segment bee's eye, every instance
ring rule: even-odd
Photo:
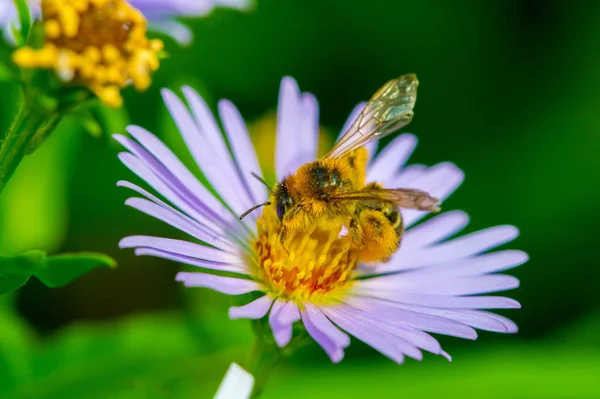
[[[283,217],[285,210],[283,202],[279,201],[278,201],[276,205],[276,211],[277,215],[281,221],[283,218]]]

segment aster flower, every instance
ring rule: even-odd
[[[13,62],[23,68],[53,69],[62,81],[88,88],[109,106],[118,107],[122,105],[120,89],[132,85],[141,92],[150,86],[150,74],[159,68],[158,55],[163,46],[160,40],[149,40],[146,35],[147,23],[143,15],[124,0],[44,0],[42,4],[44,41],[40,48],[24,47],[17,50],[13,55]]]
[[[275,342],[282,348],[291,341],[293,323],[300,323],[335,363],[341,360],[352,335],[400,364],[407,357],[421,360],[423,350],[451,359],[429,332],[476,340],[476,329],[507,333],[517,332],[517,326],[507,318],[491,313],[487,309],[520,308],[519,303],[508,297],[481,295],[515,288],[520,284],[516,278],[497,273],[517,266],[527,261],[527,253],[515,250],[489,251],[516,238],[520,232],[513,226],[497,226],[454,238],[469,222],[469,216],[463,211],[447,211],[418,224],[427,212],[402,209],[406,231],[400,248],[387,262],[372,266],[358,264],[351,250],[340,244],[340,234],[320,235],[306,234],[295,238],[283,249],[280,238],[281,226],[272,206],[265,207],[261,216],[256,211],[241,221],[237,217],[253,205],[267,200],[268,194],[263,184],[250,173],[260,174],[260,167],[243,118],[231,101],[220,100],[218,109],[225,136],[203,99],[189,87],[183,87],[183,93],[190,109],[171,91],[163,89],[163,98],[193,157],[218,196],[213,195],[156,136],[138,126],[127,127],[132,139],[118,134],[114,136],[128,151],[118,155],[122,162],[160,195],[161,199],[135,184],[123,181],[117,185],[130,188],[145,198],[131,198],[125,203],[188,234],[189,240],[144,236],[126,237],[120,243],[121,248],[135,248],[135,254],[164,258],[199,267],[199,272],[180,272],[175,279],[190,287],[206,287],[229,295],[256,294],[251,302],[229,310],[229,317],[268,320]],[[280,180],[303,164],[316,159],[319,122],[317,101],[311,93],[301,93],[295,81],[287,76],[282,82],[279,97],[275,162],[277,176]],[[464,173],[452,163],[443,162],[430,167],[418,164],[404,166],[418,142],[413,134],[401,134],[375,156],[375,144],[369,144],[370,159],[366,180],[381,182],[384,187],[408,187],[426,191],[443,201],[463,182]],[[360,103],[352,112],[341,132],[346,131],[365,106]]]

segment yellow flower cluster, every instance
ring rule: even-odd
[[[151,73],[158,69],[159,65],[158,53],[163,49],[163,43],[159,40],[149,40],[146,35],[147,23],[143,15],[124,0],[42,0],[43,25],[45,36],[43,48],[37,49],[26,47],[17,50],[13,55],[13,62],[24,68],[43,68],[54,69],[61,80],[75,84],[86,86],[109,106],[118,107],[122,105],[121,89],[132,84],[139,92],[147,89],[151,82]]]

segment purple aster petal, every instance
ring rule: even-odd
[[[489,312],[477,310],[468,310],[460,309],[456,310],[452,309],[438,309],[415,306],[410,306],[406,305],[404,307],[415,311],[446,318],[457,321],[478,329],[489,331],[505,333],[513,333],[517,331],[517,326],[511,321],[507,319]]]
[[[218,224],[221,229],[232,230],[231,226],[241,227],[237,218],[218,201],[214,202],[214,197],[207,190],[202,193],[190,191],[190,187],[195,188],[191,181],[179,179],[184,174],[176,175],[151,154],[131,139],[120,135],[112,136],[132,153],[130,154],[119,154],[120,160],[133,172],[143,179],[157,191],[180,209],[204,224],[208,226]],[[181,203],[186,204],[186,208],[181,207]],[[193,214],[186,210],[191,208]],[[181,173],[177,169],[175,173]],[[134,159],[129,156],[133,155]]]
[[[480,255],[432,265],[425,265],[417,266],[411,269],[405,267],[401,269],[397,268],[393,260],[388,264],[382,265],[381,269],[377,269],[378,273],[395,271],[400,270],[409,270],[402,275],[406,276],[414,273],[418,273],[422,276],[428,276],[436,278],[445,277],[458,277],[482,275],[492,273],[503,271],[516,267],[526,262],[529,258],[525,252],[516,250],[504,250]]]
[[[209,216],[216,212],[219,217],[230,222],[233,219],[231,214],[210,191],[207,190],[189,170],[165,144],[154,135],[141,127],[135,126],[128,126],[126,130],[159,162],[170,172],[174,179],[180,181],[182,186],[186,187],[203,205],[202,207]],[[118,134],[114,137],[133,153],[140,158],[139,149],[127,145],[127,139],[123,140]]]
[[[441,214],[417,226],[406,231],[402,239],[402,251],[409,251],[418,248],[422,248],[446,239],[461,231],[469,222],[469,215],[462,211],[449,211]]]
[[[419,176],[410,187],[423,190],[442,201],[458,188],[464,179],[464,172],[451,163],[441,163],[433,167],[427,172],[425,176]],[[405,227],[409,227],[417,221],[426,216],[429,212],[410,209],[402,211]]]
[[[350,345],[350,337],[338,329],[323,313],[320,309],[313,305],[306,303],[305,305],[307,317],[309,318],[312,324],[324,334],[334,341],[339,347],[345,348]]]
[[[166,251],[173,253],[213,262],[217,262],[243,266],[245,263],[237,254],[223,251],[216,248],[181,240],[167,238],[147,236],[129,236],[121,240],[119,244],[119,248],[151,248]]]
[[[300,312],[298,307],[293,301],[288,301],[279,312],[278,317],[280,323],[288,324],[292,324],[301,319]]]
[[[447,352],[443,351],[441,353],[442,357],[443,355],[450,363],[452,360],[452,358]]]
[[[267,193],[265,187],[261,181],[252,176],[252,172],[262,178],[261,169],[259,165],[258,159],[246,125],[241,115],[233,103],[227,100],[222,100],[218,103],[219,113],[222,123],[238,165],[242,178],[249,189],[253,200],[258,203],[266,201]]]
[[[254,205],[249,188],[244,183],[244,179],[240,174],[229,151],[226,141],[209,107],[199,94],[194,90],[187,86],[183,86],[182,91],[191,108],[193,116],[202,134],[206,138],[215,154],[221,161],[220,165],[228,170],[228,174],[234,179],[229,184],[234,185],[239,192],[238,196],[241,196],[248,200]],[[218,167],[219,163],[211,165],[213,167]]]
[[[390,334],[394,338],[388,337],[399,350],[405,355],[418,360],[422,360],[422,353],[418,348],[422,348],[436,354],[440,353],[441,347],[435,339],[426,333],[415,328],[404,325],[393,319],[365,312],[353,307],[347,306],[335,306],[333,310],[344,315],[348,318],[367,325],[374,329]]]
[[[392,335],[383,331],[375,329],[370,325],[348,317],[345,314],[330,308],[326,308],[325,311],[327,316],[336,324],[355,337],[364,342],[391,359],[400,364],[404,362],[404,354],[393,343],[390,339]]]
[[[435,308],[454,309],[490,309],[513,308],[521,308],[520,304],[513,299],[504,297],[494,296],[456,296],[434,295],[406,293],[386,293],[375,294],[380,298],[402,304],[415,305]]]
[[[481,275],[503,271],[516,267],[528,261],[529,258],[526,252],[515,250],[505,250],[481,255],[474,257],[435,265],[425,268],[418,269],[420,273],[439,276],[452,276],[452,277]]]
[[[286,306],[286,302],[278,298],[273,305],[273,307],[269,315],[269,322],[276,342],[279,347],[283,347],[287,345],[290,341],[292,337],[292,322],[282,322],[279,317],[281,310]]]
[[[190,17],[198,17],[203,16],[211,12],[214,8],[218,6],[234,8],[242,10],[247,8],[251,5],[251,0],[196,0],[192,1],[188,0],[129,0],[130,4],[141,11],[148,18],[152,18],[173,16]]]
[[[505,275],[484,275],[461,277],[448,276],[444,275],[439,276],[429,273],[422,273],[418,271],[410,273],[402,273],[391,275],[386,275],[365,280],[361,282],[361,289],[373,291],[385,291],[394,294],[397,292],[439,295],[472,295],[507,290],[519,287],[519,280],[514,277]]]
[[[272,298],[267,295],[265,295],[243,306],[237,307],[229,307],[229,315],[230,319],[246,318],[247,319],[261,319],[266,315],[270,308],[273,302],[273,298]]]
[[[241,214],[253,204],[241,182],[237,171],[229,154],[223,155],[222,151],[218,150],[213,146],[219,141],[214,138],[212,131],[211,122],[206,121],[197,115],[199,109],[195,110],[196,119],[193,119],[183,102],[169,90],[163,88],[162,92],[164,101],[192,155],[211,185],[230,206],[237,215]],[[200,108],[196,102],[191,107]],[[198,127],[202,125],[202,131]],[[208,119],[212,119],[211,115]]]
[[[165,183],[168,176],[164,179],[159,177],[149,168],[147,163],[141,160],[132,154],[128,153],[120,153],[118,156],[122,163],[170,202],[186,214],[205,225],[209,226],[213,229],[220,230],[225,222],[220,221],[219,224],[215,221],[205,215],[204,212],[191,194],[183,188]]]
[[[514,333],[518,332],[518,326],[511,320],[505,317],[496,314],[491,312],[480,310],[463,310],[464,313],[472,317],[477,316],[484,318],[487,317],[495,320],[503,324],[505,328],[505,333]],[[496,330],[495,329],[487,328],[490,332],[491,331],[503,332],[500,329]],[[486,328],[478,327],[476,328],[486,329]]]
[[[214,0],[198,0],[194,1],[184,0],[129,0],[129,3],[146,15],[195,16],[202,15],[209,12],[214,6]]]
[[[129,206],[166,223],[184,232],[197,239],[214,245],[220,248],[225,247],[229,250],[236,248],[227,240],[223,240],[221,235],[216,235],[204,229],[196,222],[170,207],[163,207],[151,201],[140,198],[130,198],[124,203]]]
[[[404,165],[414,150],[417,144],[417,137],[408,133],[404,133],[396,138],[391,142],[376,156],[368,170],[367,177],[367,181],[376,181],[381,182],[387,185]]]
[[[276,143],[275,166],[278,180],[282,179],[288,174],[293,172],[292,164],[298,153],[298,149],[300,149],[298,137],[298,128],[301,123],[300,117],[302,105],[301,101],[299,88],[295,80],[290,77],[284,77],[281,82],[279,94],[277,117],[277,134]]]
[[[395,188],[399,188],[414,187],[416,182],[420,178],[426,174],[429,169],[427,166],[420,164],[412,164],[403,168],[398,176],[390,180],[386,187]]]
[[[144,196],[149,200],[162,208],[177,212],[182,219],[195,226],[200,230],[214,237],[219,242],[219,246],[223,246],[230,247],[234,245],[229,236],[225,234],[222,229],[214,225],[208,226],[205,224],[189,217],[183,213],[179,212],[147,191],[136,185],[126,181],[119,181],[117,184],[118,187],[126,187]]]
[[[148,28],[152,31],[162,33],[174,39],[179,44],[182,46],[186,46],[190,45],[193,39],[193,34],[192,30],[182,23],[173,19],[165,19],[160,16],[156,16],[148,21]]]
[[[344,356],[344,351],[342,346],[335,342],[332,338],[327,335],[314,325],[306,311],[301,310],[301,317],[304,325],[306,329],[309,334],[325,351],[333,362],[336,363],[340,362]]]
[[[197,272],[190,273],[188,272],[179,272],[176,277],[176,281],[183,282],[186,287],[203,287],[212,289],[228,295],[240,295],[255,291],[261,291],[262,289],[260,285],[254,281],[244,279],[220,276]]]
[[[380,300],[373,297],[357,297],[348,297],[345,302],[347,306],[351,306],[371,314],[393,319],[406,325],[425,331],[458,337],[473,340],[477,338],[477,334],[475,330],[467,325],[450,319],[412,310],[397,303],[391,302],[384,297]]]
[[[240,274],[250,275],[250,273],[245,266],[210,261],[191,257],[159,249],[140,247],[134,250],[135,256],[149,256],[161,258],[177,262],[208,269],[227,272],[232,272]]]
[[[248,9],[251,5],[252,4],[252,0],[215,0],[215,5],[237,9],[244,10]]]
[[[497,226],[472,233],[442,243],[437,245],[412,251],[405,253],[400,249],[392,261],[394,264],[393,268],[396,270],[446,263],[479,254],[513,240],[519,235],[518,229],[513,226],[505,225],[507,226]]]
[[[303,164],[313,161],[317,158],[317,151],[319,131],[319,106],[317,100],[313,94],[309,93],[302,93],[300,100],[301,115],[300,119],[300,123],[297,140],[299,146],[296,157],[290,166],[295,170]]]
[[[215,7],[220,6],[234,8],[242,10],[247,9],[252,1],[246,0],[146,0],[128,0],[132,5],[140,10],[148,20],[149,29],[155,31],[161,32],[171,37],[182,45],[189,45],[193,37],[191,30],[184,25],[176,21],[173,17],[197,17],[204,16],[210,13]]]

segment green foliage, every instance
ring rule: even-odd
[[[0,81],[11,81],[15,79],[15,76],[13,72],[8,65],[0,61]]]
[[[14,291],[26,283],[31,276],[35,276],[47,286],[53,288],[63,286],[92,270],[99,267],[116,267],[116,262],[108,256],[95,253],[83,253],[61,254],[48,257],[45,252],[40,250],[33,250],[26,253],[12,257],[0,256],[0,295]]]
[[[95,323],[77,324],[69,327],[50,339],[39,342],[19,319],[0,307],[0,350],[0,399],[99,399],[104,398],[145,399],[211,398],[231,361],[244,363],[249,347],[237,347],[224,351],[216,352],[190,328],[188,320],[178,312],[165,312],[136,316],[102,324]],[[387,399],[402,397],[461,397],[468,391],[470,397],[501,398],[557,397],[590,398],[600,395],[600,387],[590,383],[600,371],[600,352],[594,349],[596,342],[586,341],[565,345],[562,332],[537,343],[509,342],[493,345],[470,343],[479,350],[450,350],[454,356],[453,363],[429,354],[421,364],[410,359],[400,366],[381,358],[364,358],[349,356],[340,364],[332,365],[322,353],[308,365],[302,361],[284,361],[275,371],[264,392],[263,399],[320,397],[332,399],[373,397]],[[584,332],[588,336],[599,336],[598,323],[591,319],[576,323],[568,328]]]
[[[197,390],[196,386],[208,385],[216,389],[216,381],[207,383],[200,376],[210,375],[219,379],[227,368],[227,361],[210,353],[208,348],[194,335],[187,322],[181,315],[170,313],[147,315],[142,315],[103,325],[92,324],[71,326],[40,346],[33,346],[31,342],[19,342],[0,333],[0,388],[0,398],[23,399],[117,398],[170,398],[172,394]],[[227,357],[236,356],[232,353],[218,354]],[[14,346],[8,346],[9,338]],[[4,326],[5,319],[0,318]]]
[[[31,29],[32,23],[31,14],[26,0],[13,0],[16,6],[18,12],[20,24],[20,29],[13,32],[16,41],[18,45],[24,45],[27,43]]]

